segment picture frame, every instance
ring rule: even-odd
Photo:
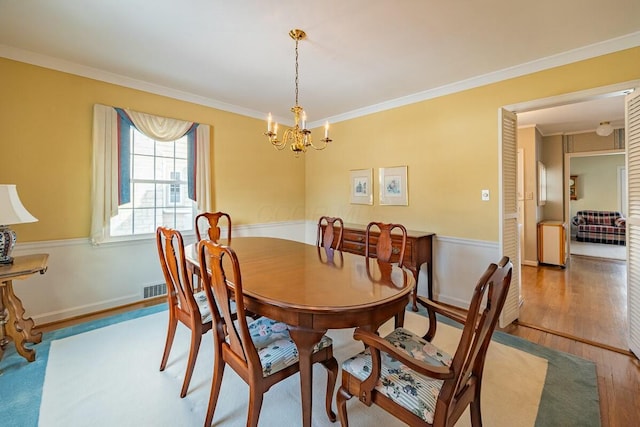
[[[373,177],[372,169],[357,169],[350,171],[350,202],[353,204],[358,204],[373,205]]]
[[[379,187],[380,205],[393,205],[408,206],[408,189],[407,166],[399,166],[395,167],[387,167],[379,169]]]

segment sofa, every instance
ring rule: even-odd
[[[620,245],[626,245],[626,220],[620,212],[614,211],[582,210],[577,212],[572,221],[573,224],[576,228],[576,240],[582,242],[587,242]]]

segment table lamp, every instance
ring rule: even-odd
[[[10,255],[16,242],[16,233],[7,226],[13,224],[36,222],[38,220],[29,213],[22,204],[16,190],[16,185],[4,185],[0,184],[0,265],[9,264],[13,264],[13,259]]]

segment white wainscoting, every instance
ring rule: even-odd
[[[23,302],[26,312],[24,317],[32,317],[37,324],[48,323],[123,305],[142,300],[142,288],[163,282],[154,239],[104,244],[94,247],[87,238],[17,244],[14,255],[49,253],[48,271],[43,275],[37,275],[14,282],[15,292]],[[434,296],[440,301],[462,307],[467,307],[475,283],[489,263],[498,261],[498,243],[435,236],[434,245]],[[279,237],[314,244],[316,239],[316,222],[296,221],[234,226],[233,236],[248,236]],[[424,265],[419,278],[419,294],[426,295],[426,273]],[[194,236],[185,236],[185,244],[193,243]]]

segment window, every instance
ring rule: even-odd
[[[126,240],[152,237],[159,225],[167,226],[189,233],[193,231],[195,214],[212,210],[212,197],[210,160],[210,126],[205,124],[157,116],[127,109],[95,104],[93,119],[93,169],[92,194],[91,241],[95,246],[112,240]]]
[[[538,205],[543,207],[546,203],[547,199],[547,184],[546,167],[542,162],[538,161]]]
[[[177,229],[184,232],[192,231],[196,209],[195,202],[186,197],[187,191],[187,182],[180,179],[187,176],[187,136],[174,141],[166,142],[153,140],[131,126],[130,131],[130,161],[129,186],[130,202],[118,206],[118,214],[110,219],[110,237],[151,234],[161,225]]]

